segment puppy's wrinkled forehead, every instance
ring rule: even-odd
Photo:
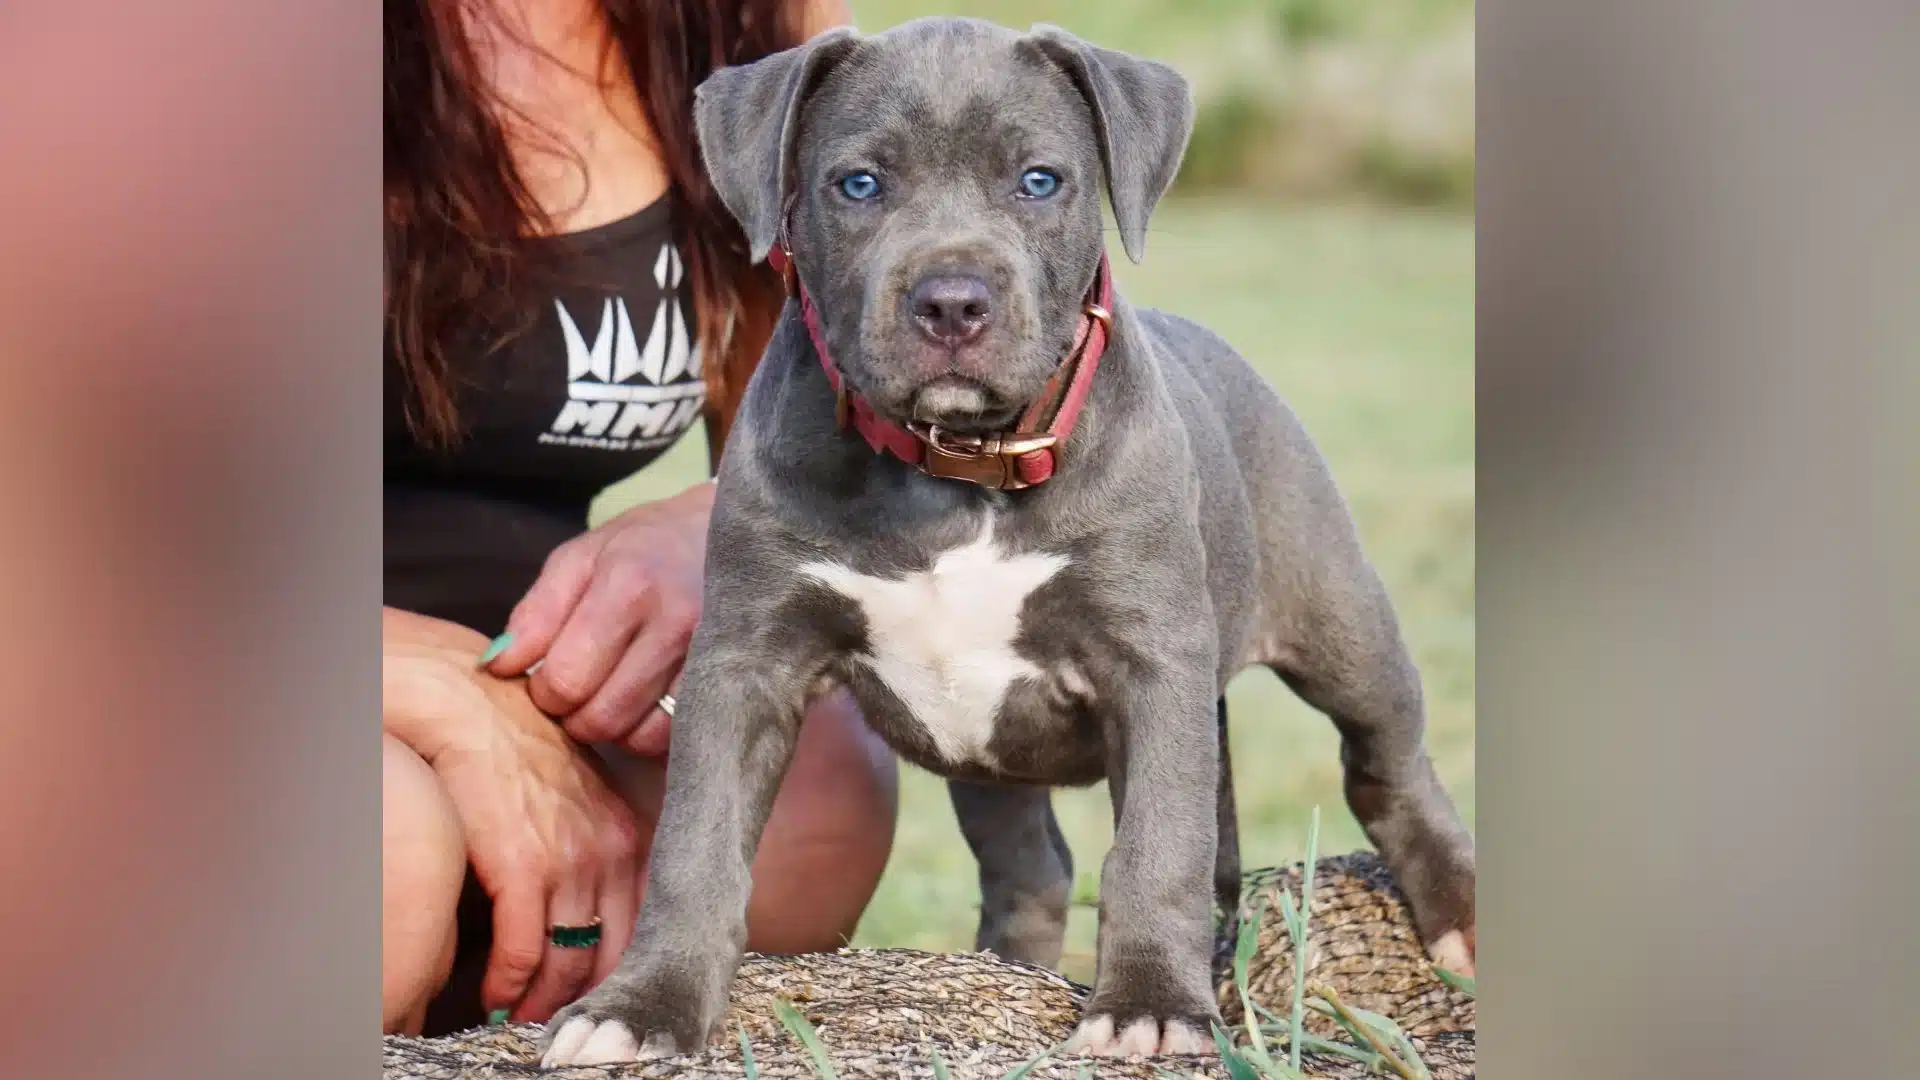
[[[850,165],[879,164],[895,170],[935,169],[994,174],[1035,161],[1076,169],[1098,169],[1098,148],[1091,109],[1069,76],[1018,34],[997,26],[944,20],[938,23],[914,23],[868,38],[826,76],[809,99],[801,119],[804,173]]]

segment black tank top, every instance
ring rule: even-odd
[[[404,421],[405,387],[390,348],[386,358],[384,603],[460,623],[490,635],[497,632],[554,547],[583,530],[590,502],[604,488],[644,467],[671,447],[701,416],[705,393],[688,270],[671,238],[669,199],[663,198],[626,219],[550,239],[560,284],[539,308],[529,329],[498,350],[488,352],[478,331],[473,345],[452,355],[461,437],[447,450],[425,448],[412,437]]]

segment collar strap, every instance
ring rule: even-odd
[[[805,326],[836,398],[836,417],[839,427],[856,431],[876,453],[888,453],[933,477],[961,480],[1000,490],[1019,490],[1043,483],[1058,471],[1060,448],[1071,433],[1089,395],[1095,373],[1111,333],[1113,294],[1110,265],[1103,252],[1071,349],[1038,396],[1020,416],[1013,431],[989,436],[959,435],[930,424],[898,424],[878,414],[864,397],[848,388],[825,343],[818,310],[800,281],[789,250],[778,243],[769,254],[769,263],[782,275],[789,294],[798,298]]]

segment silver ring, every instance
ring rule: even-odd
[[[670,718],[674,718],[677,703],[674,697],[670,694],[661,697],[657,703],[656,707]]]

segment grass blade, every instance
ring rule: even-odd
[[[1431,965],[1433,972],[1438,979],[1450,988],[1471,998],[1476,998],[1476,983],[1473,977],[1460,975],[1447,969],[1442,968],[1437,965]]]
[[[751,1049],[750,1042],[742,1024],[738,1025],[738,1033],[742,1053],[743,1069],[746,1080],[758,1080],[757,1064]]]
[[[1317,848],[1320,825],[1320,809],[1316,804],[1311,811],[1310,824],[1307,840],[1307,849],[1302,907],[1303,916],[1310,918],[1311,914],[1317,864]]]
[[[1259,1058],[1271,1060],[1262,1029],[1255,1016],[1252,1003],[1244,986],[1238,989],[1243,1007],[1243,1015],[1246,1019],[1244,1025],[1247,1031],[1251,1049]]]
[[[1291,936],[1296,936],[1304,933],[1304,921],[1291,893],[1283,888],[1278,894],[1279,898],[1283,923]]]
[[[1405,1080],[1431,1080],[1429,1072],[1412,1051],[1411,1044],[1395,1024],[1380,1015],[1348,1007],[1331,988],[1316,984],[1311,990],[1327,1008],[1315,1010],[1330,1014],[1359,1042],[1369,1047],[1382,1058],[1387,1066]],[[1411,1062],[1402,1058],[1396,1047],[1408,1053]]]
[[[1258,1002],[1251,1003],[1256,1012],[1267,1021],[1269,1026],[1275,1026],[1281,1029],[1278,1033],[1283,1035],[1288,1024],[1288,1018],[1279,1016]]]
[[[1315,874],[1317,867],[1317,849],[1320,820],[1319,806],[1312,807],[1308,832],[1306,860],[1303,869],[1303,885],[1301,907],[1295,915],[1296,922],[1290,925],[1295,948],[1293,961],[1294,991],[1290,1014],[1289,1065],[1298,1072],[1304,1037],[1304,1003],[1307,970],[1312,964],[1311,948],[1308,930],[1311,917]]]
[[[1325,1056],[1341,1056],[1367,1065],[1376,1071],[1385,1064],[1379,1055],[1364,1047],[1331,1040],[1308,1033],[1303,1036],[1303,1052]],[[1268,1034],[1283,1037],[1288,1036],[1288,1024],[1282,1021],[1262,1026]],[[1273,1067],[1276,1076],[1297,1077],[1304,1076],[1276,1060]]]
[[[816,1073],[823,1080],[839,1080],[830,1060],[827,1051],[810,1022],[784,997],[774,997],[773,1008],[776,1017],[807,1050],[813,1061]]]
[[[1259,927],[1264,918],[1266,899],[1262,894],[1257,899],[1247,919],[1242,921],[1236,945],[1234,963],[1234,980],[1243,993],[1247,990],[1250,962],[1257,947]]]
[[[1266,1049],[1263,1041],[1256,1041],[1242,1053],[1243,1058],[1255,1067],[1261,1075],[1276,1080],[1280,1075],[1277,1070],[1277,1064]],[[1249,1032],[1257,1032],[1257,1026],[1249,1028]]]
[[[1304,980],[1304,970],[1313,967],[1310,942],[1306,941],[1305,931],[1310,927],[1312,915],[1317,872],[1317,861],[1318,835],[1320,828],[1320,811],[1317,805],[1312,808],[1308,835],[1300,915],[1302,924],[1303,938],[1301,945],[1303,960],[1300,980]]]
[[[1347,1004],[1343,1001],[1341,1005],[1353,1016],[1382,1037],[1388,1039],[1395,1039],[1399,1033],[1397,1024],[1381,1015],[1359,1007]]]
[[[1309,1034],[1304,1037],[1304,1051],[1325,1056],[1342,1056],[1364,1063],[1371,1069],[1377,1071],[1385,1067],[1384,1060],[1377,1054],[1365,1048],[1342,1042],[1334,1041]]]
[[[1356,1018],[1394,1045],[1397,1054],[1423,1076],[1426,1072],[1410,1039],[1395,1021],[1383,1015],[1353,1006],[1346,1006]]]
[[[1223,1030],[1218,1024],[1213,1024],[1212,1031],[1217,1047],[1230,1080],[1261,1080],[1257,1071],[1233,1046]]]
[[[1021,1080],[1041,1063],[1058,1052],[1062,1044],[1057,1044],[1050,1047],[1004,1076],[1003,1080]]]
[[[1266,1080],[1308,1080],[1302,1073],[1274,1059],[1265,1047],[1264,1042],[1258,1042],[1247,1050],[1244,1055]],[[1257,1026],[1249,1030],[1257,1030]]]
[[[1358,1044],[1371,1045],[1381,1042],[1392,1043],[1391,1035],[1363,1022],[1344,1001],[1337,1008],[1323,1000],[1309,1001],[1310,1009],[1339,1023]]]
[[[1257,946],[1258,930],[1265,913],[1265,899],[1263,895],[1256,902],[1247,919],[1242,922],[1235,951],[1234,966],[1234,982],[1243,1007],[1243,1019],[1253,1051],[1271,1074],[1271,1061],[1249,991],[1249,971],[1251,959]]]
[[[952,1080],[948,1068],[936,1046],[931,1048],[931,1064],[936,1080]]]

